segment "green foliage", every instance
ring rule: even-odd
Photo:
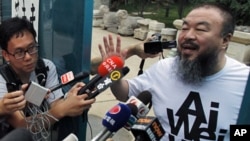
[[[123,4],[119,5],[119,9],[123,9],[127,10],[130,15],[136,16],[140,16],[144,18],[147,18],[159,21],[160,22],[165,23],[166,27],[174,27],[173,25],[173,21],[180,18],[179,17],[178,9],[180,5],[180,4],[174,0],[171,1],[174,1],[168,4],[169,10],[167,15],[166,12],[166,3],[158,3],[157,0],[153,1],[145,0],[132,0],[134,1],[129,1],[129,3],[125,5],[126,4]],[[187,4],[184,5],[182,14],[184,17],[191,8],[197,4],[205,2],[220,2],[226,5],[231,8],[233,13],[236,18],[236,24],[239,25],[250,25],[250,0],[186,0]],[[140,7],[144,7],[141,10]],[[141,14],[140,12],[142,12],[142,16]],[[144,6],[141,5],[144,4]],[[167,0],[170,1],[172,0]]]
[[[250,25],[250,8],[249,10],[250,5],[250,1],[248,0],[216,0],[218,1],[225,4],[226,5],[232,9],[232,13],[233,13],[236,19],[236,24],[239,25]]]
[[[157,4],[159,3],[152,2],[148,5],[150,6],[146,6],[143,12],[143,16],[139,15],[138,10],[138,8],[133,4],[135,3],[129,3],[126,5],[121,5],[120,4],[119,9],[123,9],[127,10],[130,15],[136,16],[140,16],[144,18],[148,18],[154,20],[156,20],[165,24],[165,27],[173,28],[173,21],[177,19],[179,19],[178,16],[178,12],[177,8],[178,8],[176,4],[173,4],[169,5],[169,12],[167,17],[166,12],[166,6],[162,5]]]
[[[189,0],[190,3],[194,3],[211,2],[219,2],[224,4],[231,9],[234,16],[236,20],[236,24],[239,25],[250,25],[250,0]]]

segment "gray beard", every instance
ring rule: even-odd
[[[181,55],[179,51],[178,50],[178,55],[175,61],[176,74],[178,78],[182,80],[184,83],[194,85],[201,85],[205,77],[213,71],[218,62],[217,56],[218,58],[218,53],[217,51],[213,51],[209,53],[205,54],[204,54],[193,60],[191,60],[191,61],[186,58],[181,58]]]

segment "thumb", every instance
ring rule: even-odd
[[[21,89],[22,91],[26,91],[28,88],[29,84],[27,83],[22,85],[21,84]]]
[[[79,82],[77,83],[68,91],[68,95],[77,95],[78,91],[85,85],[83,82]]]

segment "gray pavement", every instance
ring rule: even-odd
[[[113,95],[110,90],[109,88],[108,90],[106,90],[101,94],[96,97],[96,102],[94,103],[89,111],[89,120],[90,126],[88,126],[87,134],[87,138],[86,141],[87,141],[91,140],[91,136],[93,137],[97,135],[103,128],[102,123],[102,119],[107,111],[111,108],[118,103],[118,102]],[[119,35],[109,32],[98,27],[93,27],[92,38],[92,46],[91,57],[101,56],[100,55],[98,48],[98,44],[102,44],[103,42],[103,36],[106,36],[110,34],[116,39],[116,37]],[[129,73],[124,77],[125,79],[130,78],[136,76],[139,70],[139,67],[141,59],[137,56],[132,56],[126,60],[125,65],[129,67],[130,69]],[[132,134],[125,129],[120,129],[115,135],[113,138],[114,141],[131,141],[134,139],[133,138]],[[130,37],[126,36],[121,36],[121,42],[122,48],[127,47],[132,44],[136,44],[142,41],[136,39],[131,36]],[[144,69],[144,70],[154,63],[160,59],[157,57],[155,58],[150,58],[145,60]],[[151,111],[147,114],[152,116],[154,115],[152,109],[151,110]]]

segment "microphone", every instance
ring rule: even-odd
[[[98,74],[102,76],[104,76],[112,71],[112,70],[117,69],[122,69],[124,65],[124,61],[118,56],[112,56],[108,58],[101,63],[98,68]]]
[[[130,130],[131,128],[135,123],[138,119],[136,116],[138,112],[138,110],[137,106],[131,103],[128,103],[127,106],[129,106],[131,110],[131,114],[127,122],[124,126],[125,129]]]
[[[127,67],[122,68],[124,69],[116,69],[114,70],[110,73],[98,81],[95,85],[96,89],[95,90],[88,93],[88,95],[89,95],[87,99],[90,99],[95,97],[102,92],[108,88],[114,83],[117,81],[118,81],[129,72],[129,68]]]
[[[152,102],[151,104],[151,102],[152,96],[150,92],[148,91],[144,91],[140,93],[137,97],[133,96],[132,96],[128,99],[126,103],[129,104],[127,103],[131,103],[137,106],[138,110],[138,112],[136,116],[138,118],[146,116],[149,111],[151,107]],[[149,105],[149,106],[146,105],[150,104]]]
[[[149,91],[144,91],[140,93],[137,98],[133,96],[132,96],[128,99],[126,103],[131,104],[137,107],[137,112],[134,114],[132,114],[128,122],[124,127],[126,129],[129,131],[130,131],[132,126],[135,124],[139,117],[144,117],[148,113],[150,108],[149,109],[146,105],[149,103],[151,103],[151,97],[152,97]]]
[[[124,64],[123,60],[119,57],[117,56],[113,56],[109,58],[108,58],[101,63],[98,68],[98,74],[93,77],[86,85],[79,90],[78,95],[82,94],[83,93],[90,93],[95,87],[96,83],[108,74],[112,72],[115,69],[122,69]]]
[[[92,141],[104,141],[109,138],[112,137],[115,132],[116,132],[126,124],[129,119],[131,114],[131,110],[129,106],[127,104],[119,103],[113,107],[106,113],[104,119],[103,117],[102,123],[105,128],[105,129],[98,134],[96,134],[98,135],[91,140]]]
[[[135,124],[131,127],[131,131],[135,138],[135,141],[158,141],[164,136],[165,132],[165,131],[159,121],[158,118],[150,116],[146,116],[148,117],[142,117],[137,120]]]
[[[60,79],[61,77],[61,83],[57,84],[58,85],[53,86],[50,88],[49,88],[51,92],[52,92],[58,89],[63,87],[64,86],[71,84],[86,78],[89,76],[89,73],[85,72],[81,72],[74,76],[72,71],[71,71],[69,72],[68,72],[62,75],[61,75]]]

